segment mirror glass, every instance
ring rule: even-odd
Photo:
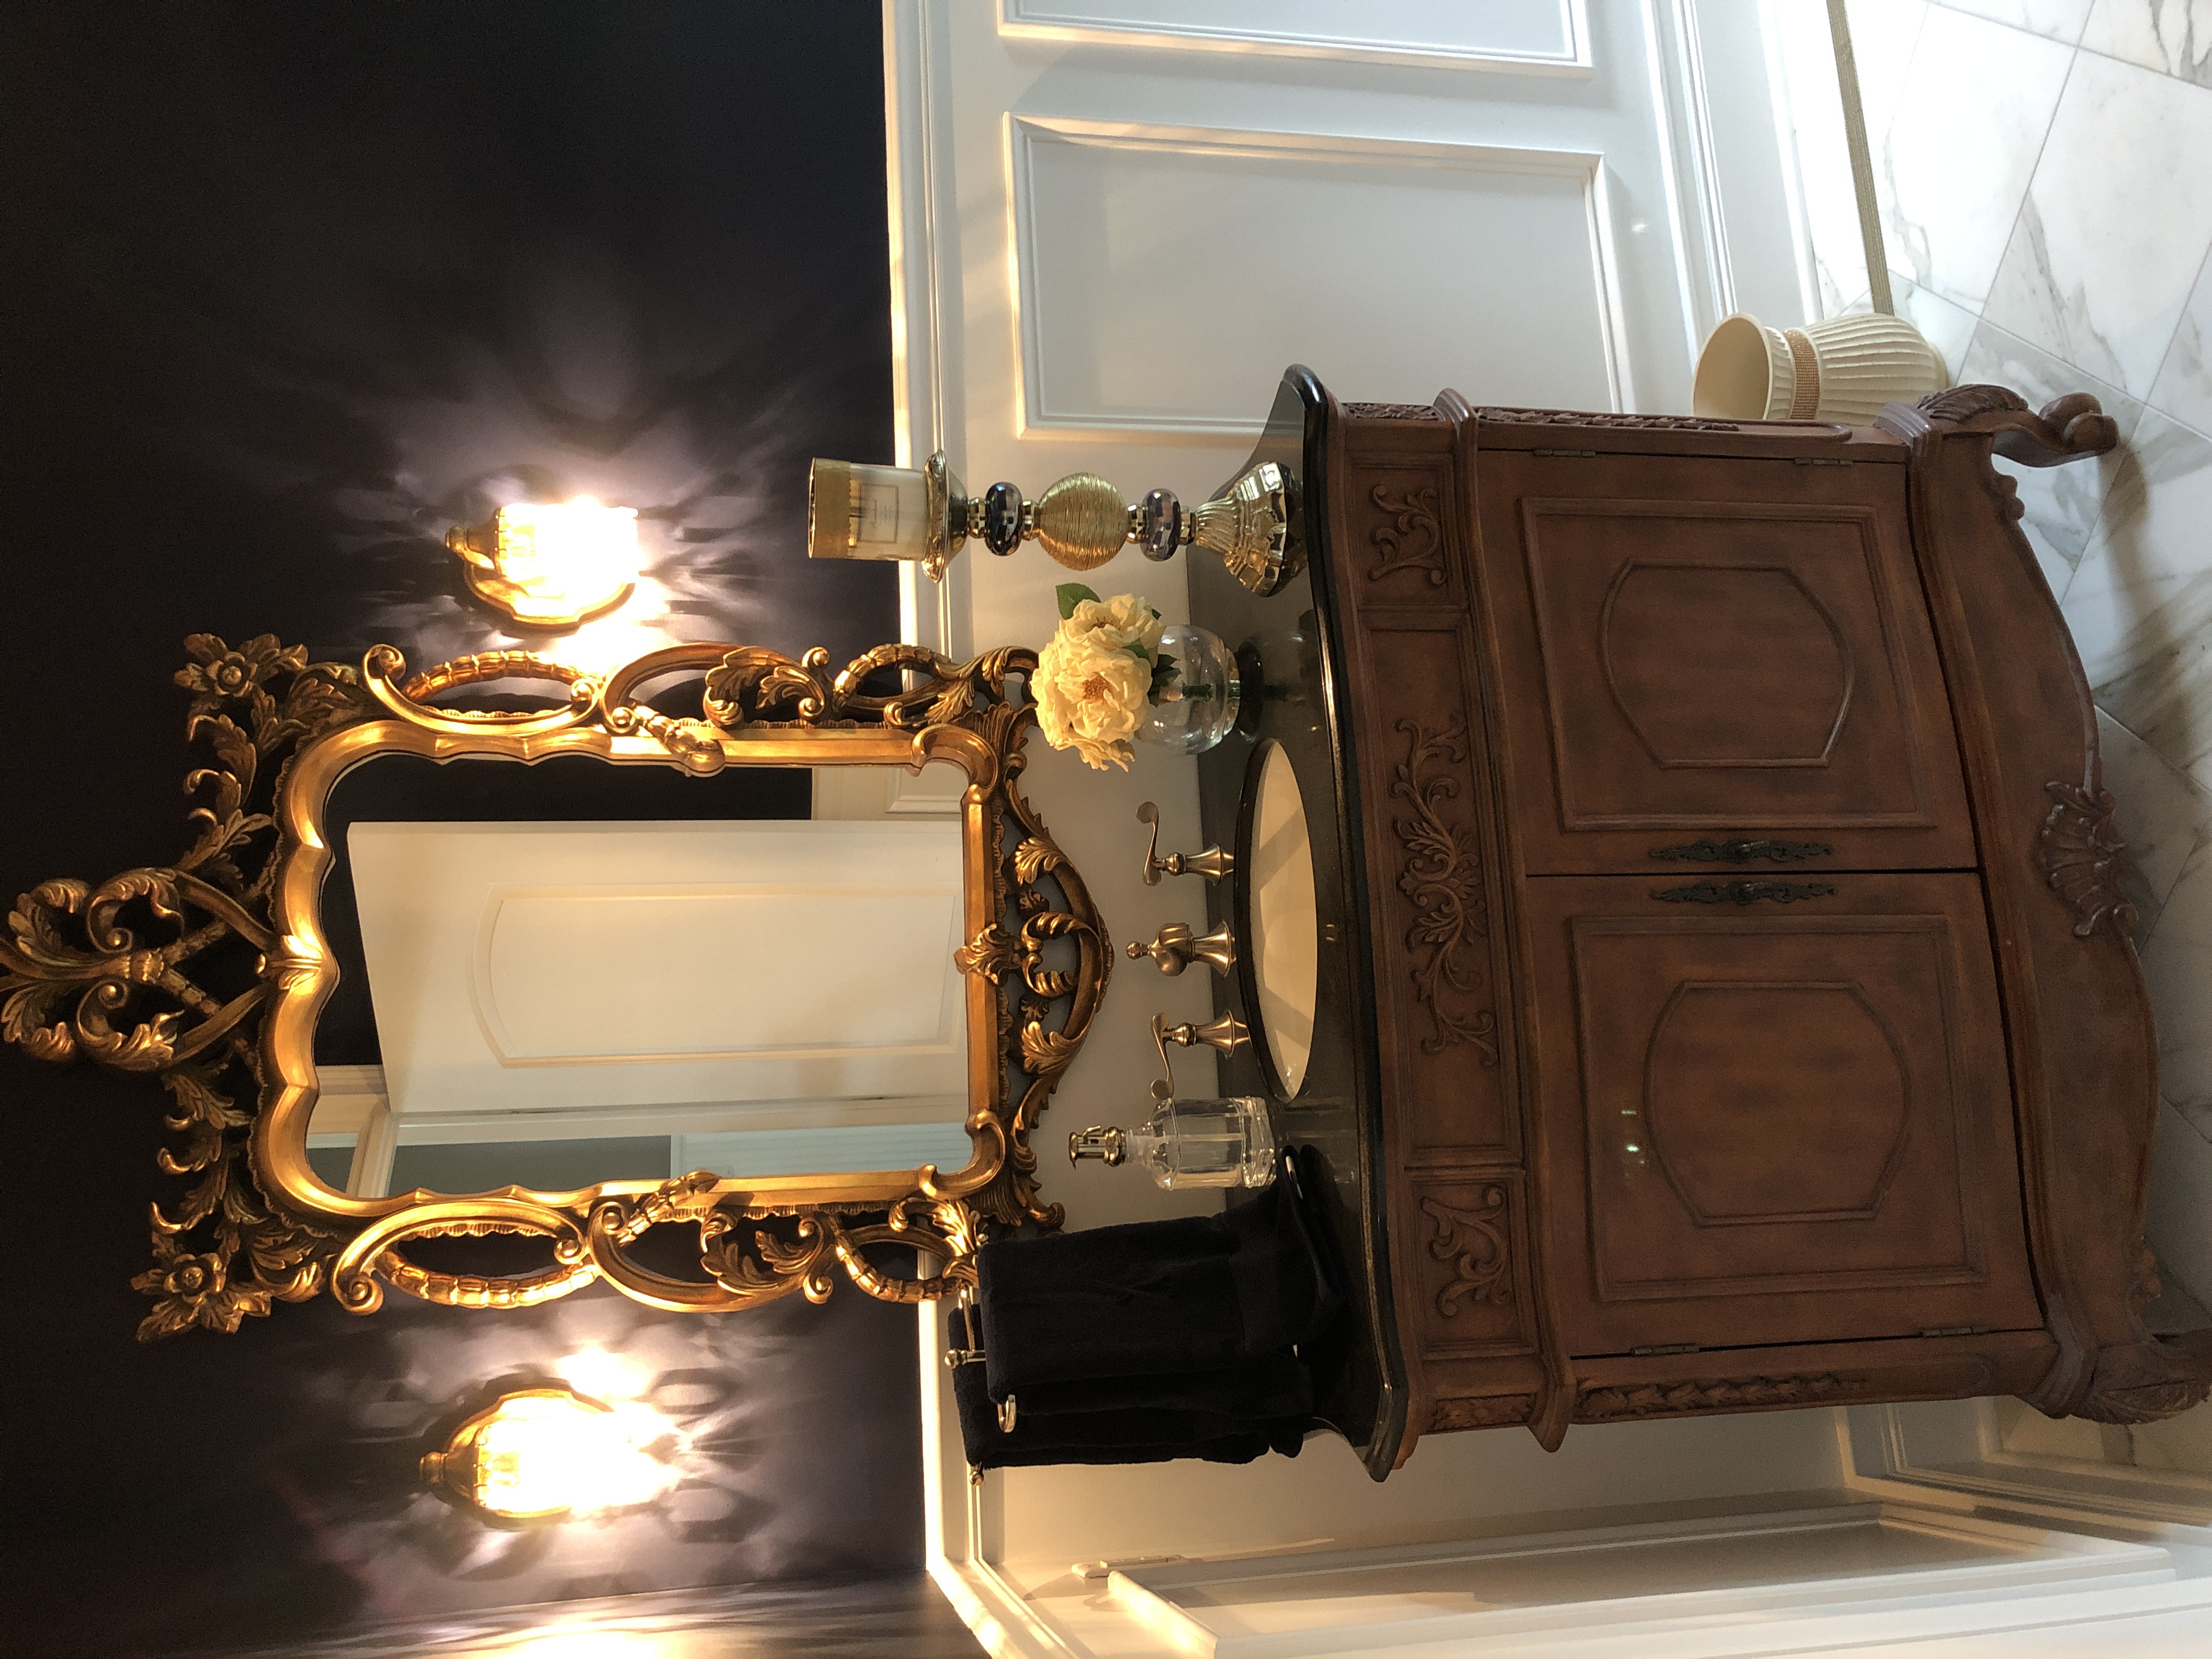
[[[1312,1040],[1317,978],[1317,916],[1310,847],[1302,796],[1291,763],[1279,743],[1265,743],[1255,760],[1250,801],[1250,851],[1246,876],[1258,1021],[1273,1075],[1285,1098],[1294,1097],[1304,1085]]]
[[[330,801],[329,836],[337,857],[322,907],[341,981],[316,1028],[320,1096],[310,1133],[310,1160],[325,1182],[365,1197],[419,1188],[459,1194],[517,1185],[548,1192],[706,1170],[729,1176],[961,1167],[969,1162],[966,994],[953,953],[963,941],[959,767],[730,767],[710,778],[570,755],[538,762],[378,755],[341,780]]]

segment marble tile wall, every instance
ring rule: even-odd
[[[2068,391],[2092,392],[2119,425],[2121,446],[2106,458],[2047,471],[2012,467],[2026,507],[2023,526],[2073,632],[2100,708],[2106,777],[2131,851],[2138,944],[2160,1033],[2161,1113],[2150,1236],[2169,1272],[2200,1302],[2212,1304],[2212,0],[1849,0],[1896,304],[1943,353],[1955,380],[2008,385],[2036,405]],[[1822,274],[1828,295],[1863,272],[1840,246]]]

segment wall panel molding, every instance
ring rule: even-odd
[[[1245,8],[1243,16],[1267,15],[1264,24],[1231,20],[1221,6],[1198,0],[1147,4],[1117,0],[1000,0],[999,32],[1011,40],[1148,49],[1315,58],[1477,71],[1588,76],[1594,68],[1584,0],[1554,0],[1549,8],[1519,0],[1514,9],[1524,29],[1540,13],[1559,37],[1553,46],[1443,39],[1434,31],[1425,40],[1413,28],[1388,34],[1380,31],[1389,9],[1378,0],[1341,9],[1344,19],[1358,18],[1366,33],[1341,33],[1285,26],[1291,7]],[[1502,17],[1502,9],[1468,7],[1462,15],[1494,29]],[[1327,13],[1310,3],[1300,9],[1318,18]]]
[[[1593,150],[1534,149],[1367,136],[1165,125],[1011,113],[1006,118],[1012,239],[1017,406],[1020,434],[1236,441],[1258,433],[1264,420],[1248,394],[1231,406],[1152,413],[1115,409],[1055,386],[1054,335],[1112,345],[1099,337],[1095,313],[1074,325],[1074,314],[1097,309],[1068,285],[1079,276],[1104,283],[1115,275],[1109,269],[1048,262],[1042,220],[1047,204],[1071,188],[1064,152],[1057,177],[1047,179],[1060,146],[1127,158],[1171,156],[1182,161],[1250,163],[1256,185],[1289,168],[1311,168],[1317,200],[1342,180],[1341,168],[1498,179],[1526,216],[1535,192],[1503,181],[1553,181],[1571,193],[1572,236],[1589,289],[1587,315],[1577,308],[1571,329],[1561,317],[1563,339],[1594,339],[1596,356],[1588,365],[1562,366],[1601,374],[1603,406],[1617,410],[1633,406],[1635,396],[1623,343],[1624,308],[1603,154]],[[1297,270],[1312,279],[1328,239],[1318,224],[1237,222],[1234,201],[1221,201],[1211,217],[1191,222],[1178,257],[1215,261],[1228,280],[1248,274],[1231,262],[1260,254],[1249,269],[1263,271],[1276,252],[1302,251]],[[1378,269],[1422,257],[1419,250],[1384,246],[1358,250]],[[1100,258],[1109,258],[1109,230],[1097,226]],[[1325,316],[1326,296],[1316,296],[1316,314]]]
[[[2212,1548],[2212,1479],[2183,1471],[2091,1462],[2004,1450],[1990,1399],[1848,1407],[1839,1413],[1847,1479],[1856,1489],[1926,1503],[1941,1492],[1952,1503],[1996,1505],[2054,1521],[2132,1523],[2185,1530],[2181,1540],[2200,1549]]]

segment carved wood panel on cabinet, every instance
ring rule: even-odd
[[[1975,861],[1959,757],[1905,526],[1902,468],[1884,465],[1800,468],[1787,461],[1610,456],[1571,462],[1514,451],[1482,454],[1479,464],[1486,578],[1510,682],[1528,689],[1509,708],[1510,764],[1526,867],[1530,873],[1644,870],[1666,852],[1692,862],[1716,843],[1758,837],[1771,849],[1760,860],[1881,868],[1971,868]]]
[[[1791,878],[1555,878],[1530,883],[1528,902],[1538,987],[1536,1062],[1551,1187],[1547,1221],[1559,1316],[1570,1352],[1588,1356],[1686,1344],[1712,1346],[1895,1336],[1959,1327],[2029,1328],[2041,1319],[2026,1266],[2008,1085],[1978,880],[1966,874]]]

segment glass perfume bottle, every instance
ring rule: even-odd
[[[1266,1100],[1255,1097],[1169,1099],[1158,1105],[1147,1122],[1133,1129],[1097,1126],[1070,1135],[1070,1162],[1093,1157],[1113,1167],[1131,1159],[1147,1170],[1161,1188],[1263,1187],[1274,1180],[1279,1140]]]

